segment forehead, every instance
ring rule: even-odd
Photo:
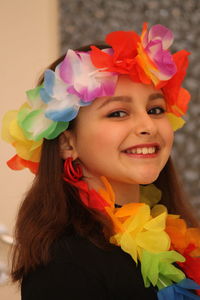
[[[155,89],[155,87],[151,84],[147,85],[142,83],[138,83],[131,80],[129,76],[125,75],[120,75],[122,76],[119,76],[115,91],[114,96],[116,95],[118,96],[119,94],[126,95],[126,94],[130,96],[133,95],[133,96],[138,93],[147,94],[155,93],[156,92],[162,93],[162,91],[160,90]]]
[[[121,75],[118,80],[115,91],[112,97],[100,97],[93,101],[92,105],[96,107],[107,101],[108,102],[110,102],[110,99],[113,98],[117,101],[130,102],[140,100],[152,100],[160,98],[164,98],[164,96],[162,90],[155,89],[155,87],[151,84],[147,85],[140,83],[133,82],[127,75]]]

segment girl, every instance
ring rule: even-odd
[[[35,89],[27,92],[29,102],[24,104],[19,111],[11,111],[5,116],[3,138],[15,146],[17,153],[8,163],[11,168],[17,170],[27,167],[36,174],[34,182],[20,208],[17,221],[12,269],[12,280],[21,283],[23,300],[80,299],[182,299],[199,299],[198,292],[200,277],[199,271],[200,235],[199,229],[187,227],[185,222],[177,213],[184,217],[190,226],[198,225],[183,200],[170,156],[173,140],[173,131],[183,126],[184,122],[181,117],[186,111],[190,96],[186,89],[181,87],[188,64],[188,52],[183,50],[171,55],[168,49],[173,41],[173,35],[170,30],[161,25],[155,25],[149,31],[145,23],[141,37],[133,31],[127,32],[120,31],[107,34],[105,45],[85,47],[75,51],[71,50],[57,61],[44,73],[44,77]]]

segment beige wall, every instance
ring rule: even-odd
[[[1,101],[0,118],[7,110],[16,109],[25,101],[25,96],[24,92],[28,89],[34,87],[38,77],[46,66],[57,57],[58,53],[57,12],[57,0],[0,0],[0,35],[1,39],[0,54],[0,97]],[[11,146],[1,141],[0,146],[1,163],[0,164],[0,224],[5,224],[11,234],[12,232],[16,212],[23,195],[33,178],[29,171],[11,171],[6,167],[5,163],[10,157],[14,155],[14,151]],[[14,286],[5,285],[0,287],[0,300],[13,300],[20,299],[19,294]],[[4,256],[7,251],[7,247],[0,243],[0,257]]]

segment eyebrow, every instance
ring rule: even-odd
[[[150,101],[155,100],[160,98],[165,100],[165,98],[163,94],[161,93],[153,93],[155,94],[151,94],[148,99]]]
[[[132,102],[132,98],[129,96],[113,96],[108,98],[96,109],[99,109],[107,105],[112,102],[125,102],[130,103]],[[151,101],[161,98],[161,99],[165,99],[164,95],[161,93],[153,93],[155,94],[151,94],[148,98],[149,101]]]
[[[130,103],[132,101],[131,97],[127,96],[115,96],[107,98],[102,104],[101,102],[101,105],[97,108],[99,109],[112,102],[120,102],[118,101],[122,102],[126,102]]]

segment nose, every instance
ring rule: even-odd
[[[144,113],[140,113],[137,117],[137,119],[135,118],[134,117],[135,133],[140,136],[143,135],[151,135],[153,136],[157,134],[157,127],[155,121],[151,116],[151,115],[146,112],[142,112]]]

